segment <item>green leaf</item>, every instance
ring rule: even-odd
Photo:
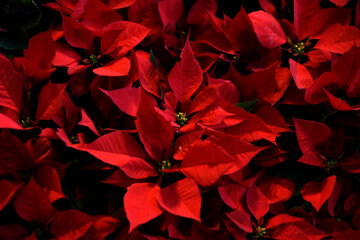
[[[236,105],[239,107],[243,108],[244,109],[249,112],[251,112],[255,106],[258,102],[258,100],[253,100],[251,101],[243,102],[235,104]]]

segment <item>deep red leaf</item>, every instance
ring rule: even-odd
[[[93,69],[93,72],[98,75],[103,76],[107,76],[111,77],[122,76],[128,75],[130,68],[130,61],[128,58],[124,57],[123,58],[117,59],[114,60],[106,64],[102,67],[97,68]]]
[[[24,87],[23,89],[24,83],[24,79],[22,75],[16,71],[11,61],[4,55],[0,53],[0,73],[1,77],[0,82],[0,105],[9,108],[18,112],[19,112],[23,109],[22,102],[23,95]]]
[[[236,210],[229,213],[226,213],[226,214],[236,225],[237,226],[244,231],[250,233],[253,231],[251,223],[251,218],[250,214],[249,214],[243,210]]]
[[[305,89],[310,88],[314,81],[310,73],[306,68],[306,67],[290,58],[289,60],[290,68],[291,73],[296,85],[298,89]]]
[[[49,120],[59,111],[63,104],[63,98],[67,84],[68,83],[62,84],[55,84],[51,82],[48,83],[48,84],[43,87],[40,93],[39,98],[38,107],[36,115],[36,119],[39,120]]]
[[[139,108],[137,115],[137,120],[135,121],[136,127],[139,132],[140,138],[148,154],[152,157],[157,160],[161,160],[163,156],[163,152],[167,147],[171,145],[174,135],[174,129],[171,125],[169,121],[158,111],[154,107],[149,101],[147,95],[143,91]]]
[[[205,186],[209,186],[215,183],[222,175],[226,174],[229,169],[237,165],[237,159],[232,157],[223,149],[215,144],[208,141],[204,141],[199,143],[194,144],[187,152],[182,162],[180,169],[186,176],[192,178],[200,185]]]
[[[8,204],[20,186],[19,184],[16,184],[7,180],[0,180],[0,193],[1,191],[0,198],[0,211]]]
[[[277,20],[270,14],[263,11],[257,11],[251,12],[248,16],[252,23],[253,27],[258,39],[262,46],[270,48],[274,48],[286,43],[286,36],[281,26]]]
[[[335,185],[336,181],[336,176],[330,176],[322,181],[322,182],[313,181],[309,182],[302,188],[301,193],[304,199],[310,203],[317,210],[315,211],[319,211],[321,207],[326,201],[330,196]]]
[[[112,91],[100,90],[103,92],[108,96],[109,96],[114,103],[120,110],[129,115],[132,116],[136,117],[140,103],[141,97],[141,89],[139,88],[120,88],[122,89],[117,89]]]
[[[71,209],[63,212],[60,212],[50,224],[50,231],[57,239],[62,240],[74,239],[78,239],[84,235],[90,228],[94,221],[93,217],[75,209]]]
[[[186,178],[159,190],[158,201],[160,206],[169,212],[175,215],[183,217],[190,218],[196,220],[200,222],[201,196],[197,184],[191,179]]]
[[[65,39],[71,46],[84,49],[89,51],[90,52],[92,51],[93,47],[93,35],[90,30],[89,30],[80,24],[80,23],[73,19],[62,15],[63,23],[63,27],[64,35]]]
[[[202,83],[203,79],[203,73],[201,68],[199,64],[195,58],[192,51],[189,40],[187,40],[181,54],[181,60],[175,64],[168,76],[169,85],[175,94],[178,100],[182,102],[188,101],[195,91],[199,88]]]
[[[123,56],[137,45],[146,37],[150,30],[139,24],[133,22],[121,21],[116,21],[108,25],[103,29],[103,33],[101,37],[101,52],[106,55],[110,54],[115,57]]]
[[[133,230],[138,226],[147,222],[157,217],[162,214],[163,210],[159,206],[157,200],[158,195],[160,190],[159,186],[153,183],[136,183],[127,188],[127,191],[124,197],[124,204],[126,215],[130,223],[130,227],[129,232]]]
[[[157,172],[153,168],[153,167],[144,160],[145,155],[143,150],[139,144],[132,136],[125,132],[121,131],[116,131],[118,132],[109,133],[100,137],[96,140],[89,144],[81,146],[78,146],[75,148],[87,152],[96,157],[102,161],[111,165],[117,166],[129,176],[133,178],[145,178],[151,176],[156,176]]]
[[[320,39],[314,48],[323,50],[335,53],[342,54],[351,49],[355,43],[358,47],[360,44],[360,30],[353,26],[342,26],[339,24],[335,24],[327,29],[322,35]]]
[[[268,176],[262,179],[257,183],[258,187],[268,200],[269,204],[286,201],[287,200],[291,197],[294,192],[295,188],[295,184],[291,180],[284,178],[276,177],[272,176]]]
[[[22,188],[16,198],[14,205],[15,205],[15,209],[17,213],[20,217],[26,221],[39,224],[45,224],[49,219],[52,215],[54,210],[50,200],[47,194],[36,182],[36,181],[32,178],[27,185]]]
[[[267,198],[266,197],[255,184],[251,184],[248,189],[246,196],[247,205],[249,209],[256,219],[258,220],[264,216],[269,210],[269,203]]]

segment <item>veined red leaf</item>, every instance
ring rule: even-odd
[[[12,119],[5,115],[0,113],[0,128],[5,128],[21,130],[23,129],[21,125],[20,124],[16,122]]]
[[[136,127],[139,132],[140,138],[146,150],[150,156],[157,160],[162,159],[164,150],[171,145],[174,135],[174,129],[170,123],[165,117],[155,110],[154,106],[150,102],[145,92],[143,91],[139,108],[137,115],[137,120],[135,121]]]
[[[291,74],[293,78],[298,89],[305,89],[310,88],[314,81],[310,73],[306,68],[306,67],[301,64],[297,62],[292,59],[289,59],[290,68]]]
[[[154,95],[155,96],[159,97],[160,89],[159,84],[158,73],[156,65],[150,60],[150,54],[146,52],[142,51],[136,51],[136,57],[138,62],[139,72],[140,83],[143,88],[148,92]]]
[[[18,189],[19,189],[20,185],[18,184],[13,183],[7,180],[0,180],[0,211],[8,204]]]
[[[39,96],[38,107],[36,115],[36,119],[39,120],[49,120],[59,111],[63,104],[62,100],[67,86],[67,83],[63,84],[56,84],[49,82],[48,84],[43,87],[41,91]]]
[[[43,187],[47,190],[48,195],[51,202],[53,202],[60,198],[65,198],[65,196],[62,191],[59,175],[55,168],[50,165],[44,165],[41,165],[37,172],[36,177],[37,182]]]
[[[101,160],[102,161],[111,165],[117,166],[129,176],[133,178],[145,178],[151,176],[157,176],[158,174],[151,165],[144,160],[145,154],[143,150],[139,144],[132,136],[125,132],[119,131],[111,133],[102,136],[90,144],[74,147],[79,150],[85,151]]]
[[[123,58],[117,59],[114,60],[106,64],[102,67],[97,68],[93,69],[93,72],[98,75],[103,76],[107,76],[111,77],[122,76],[128,75],[130,68],[130,61],[128,58],[124,57]]]
[[[100,90],[106,94],[114,103],[120,110],[127,114],[131,116],[136,117],[140,103],[141,99],[141,89],[139,88],[120,88],[122,89],[117,89],[112,91],[108,91],[101,89]]]
[[[264,216],[269,210],[269,203],[267,198],[266,197],[255,184],[251,184],[248,189],[246,196],[247,205],[249,209],[256,219],[258,220]]]
[[[236,225],[237,226],[244,231],[248,233],[250,233],[253,231],[251,223],[251,215],[246,212],[243,210],[239,209],[226,214]]]
[[[343,7],[350,1],[348,0],[329,0],[333,3],[336,4],[337,7]]]
[[[51,64],[55,66],[65,67],[77,65],[79,60],[81,60],[81,56],[72,48],[69,46],[61,42],[55,42],[55,56],[52,60]]]
[[[340,99],[336,97],[330,93],[325,89],[323,89],[324,92],[326,96],[327,97],[330,104],[335,110],[342,111],[350,111],[355,110],[355,109],[347,104],[346,101]]]
[[[118,9],[128,7],[135,3],[137,1],[135,0],[120,0],[122,1],[114,0],[109,0],[109,4],[108,2],[109,7],[110,7],[114,9]]]
[[[326,102],[327,99],[325,94],[323,90],[324,89],[328,88],[335,91],[343,85],[340,80],[338,76],[333,72],[325,72],[319,76],[314,82],[311,86],[310,88],[306,89],[304,99],[307,102],[313,104],[318,104],[322,102]]]
[[[187,152],[182,162],[180,169],[186,176],[192,178],[200,185],[205,186],[209,186],[213,184],[232,167],[237,164],[236,159],[232,157],[227,153],[222,148],[215,144],[209,141],[204,141],[199,143],[194,144]]]
[[[278,226],[282,224],[289,223],[297,222],[300,221],[304,221],[304,219],[297,217],[292,216],[285,213],[281,214],[279,214],[269,219],[266,225],[265,226],[266,229],[270,229]]]
[[[103,29],[103,33],[101,37],[101,50],[102,54],[108,55],[110,54],[114,57],[119,57],[124,55],[133,48],[137,45],[146,37],[150,30],[139,24],[133,22],[123,21],[117,21],[108,25]]]
[[[197,184],[191,179],[185,178],[170,185],[164,188],[160,189],[158,197],[158,201],[160,206],[169,212],[175,215],[193,219],[200,222],[201,221],[200,216],[201,200],[201,196]]]
[[[251,12],[248,16],[251,21],[256,35],[258,39],[262,46],[270,48],[275,48],[285,43],[286,43],[286,36],[279,22],[270,14],[263,11],[254,11],[256,12]]]
[[[1,150],[0,159],[0,165],[7,168],[17,170],[28,170],[35,166],[35,162],[30,155],[28,150],[25,144],[17,137],[9,133],[8,131],[2,130],[0,137],[0,152]]]
[[[320,39],[314,48],[323,50],[339,54],[342,54],[351,49],[355,44],[358,46],[360,45],[360,30],[353,26],[342,26],[339,24],[335,24],[330,27],[322,34]]]
[[[1,74],[0,83],[0,105],[11,109],[18,112],[22,111],[22,99],[24,88],[24,78],[20,73],[16,71],[11,61],[4,55],[0,53],[0,76]]]
[[[233,209],[243,208],[241,203],[242,203],[243,198],[245,197],[246,191],[247,189],[243,186],[239,184],[235,184],[231,183],[233,184],[229,184],[222,186],[218,186],[218,191],[223,202]]]
[[[100,136],[100,135],[93,122],[87,114],[85,110],[83,109],[81,109],[81,119],[78,123],[78,125],[81,125],[89,128],[92,132],[98,136]]]
[[[202,83],[203,79],[203,73],[200,65],[195,58],[192,51],[189,40],[187,40],[181,54],[181,60],[175,64],[168,76],[169,85],[175,94],[177,98],[180,102],[184,102],[190,100],[190,98],[194,93],[198,89]]]
[[[153,183],[136,183],[127,188],[127,191],[124,197],[124,206],[127,217],[130,223],[130,227],[129,232],[133,230],[138,226],[147,222],[161,215],[163,211],[159,206],[157,201],[157,197],[160,190],[159,186]]]
[[[294,120],[295,126],[296,134],[299,146],[304,155],[299,161],[307,164],[320,167],[324,167],[324,158],[317,152],[316,147],[321,144],[325,142],[331,135],[331,131],[327,125],[317,122],[305,120],[296,119]]]
[[[192,102],[190,107],[189,114],[193,113],[198,112],[205,109],[210,106],[215,102],[218,97],[218,86],[214,85],[209,85],[202,89],[196,96]]]
[[[341,83],[348,86],[346,92],[349,97],[356,97],[360,95],[360,51],[359,47],[353,46],[351,49],[339,57],[333,65],[332,67],[333,71],[339,78]]]
[[[311,204],[316,210],[317,211],[319,211],[321,207],[326,201],[330,196],[335,185],[336,181],[336,176],[330,176],[322,181],[322,182],[313,181],[309,182],[302,188],[301,193],[304,199],[305,200]]]
[[[82,17],[81,25],[82,25],[89,30],[96,36],[100,37],[105,27],[113,22],[122,20],[122,16],[116,11],[104,3],[100,0],[85,0],[86,6],[81,6],[81,1],[78,2],[78,9],[74,9],[72,17],[74,18],[75,11],[79,9],[79,15],[81,15],[84,10]]]
[[[290,180],[289,179],[272,176],[268,176],[258,181],[257,186],[258,184],[258,187],[268,200],[269,204],[271,204],[285,201],[291,197],[294,192],[295,186],[295,184]]]
[[[84,235],[89,229],[92,225],[94,221],[93,217],[75,209],[71,209],[63,212],[60,212],[50,224],[50,231],[57,239],[62,240],[74,239],[78,239]]]
[[[63,23],[63,27],[64,35],[65,39],[71,46],[84,49],[89,51],[90,53],[93,48],[93,35],[90,30],[89,30],[80,24],[80,23],[73,19],[62,15]]]
[[[32,178],[27,185],[23,187],[17,196],[15,202],[15,209],[17,213],[20,217],[26,221],[39,224],[45,224],[53,214],[53,208],[48,196],[46,192],[37,184],[33,178]]]
[[[49,77],[56,69],[51,67],[51,62],[55,56],[55,46],[54,41],[51,35],[51,30],[49,30],[36,35],[31,38],[28,45],[28,49],[24,49],[24,60],[23,67],[26,77],[31,79],[32,85],[36,85],[41,81]]]
[[[313,24],[317,21],[313,21],[316,19],[316,15],[320,10],[319,2],[318,1],[308,0],[294,0],[294,26],[296,34],[300,40],[301,40],[309,35],[309,29],[311,29],[310,24]]]

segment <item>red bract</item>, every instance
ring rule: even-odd
[[[259,0],[249,1],[199,0],[48,0],[38,7],[35,1],[6,1],[1,15],[0,30],[0,239],[95,239],[170,239],[219,240],[272,239],[287,240],[358,239],[360,228],[360,163],[360,30],[360,2],[344,0]]]

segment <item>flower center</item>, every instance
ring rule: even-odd
[[[28,128],[32,126],[30,117],[28,117],[24,120],[21,120],[21,124],[23,128]]]
[[[169,160],[164,160],[163,162],[162,160],[161,169],[161,170],[170,169],[171,168],[171,164]]]
[[[305,44],[303,42],[299,42],[299,43],[294,44],[292,48],[292,51],[298,54],[299,55],[303,54],[305,50]]]
[[[255,236],[253,236],[253,239],[257,239],[265,236],[266,232],[266,229],[261,227],[262,226],[258,226],[256,229],[255,234]]]
[[[187,123],[188,119],[186,113],[181,112],[177,112],[175,116],[176,116],[176,120],[177,124],[181,125],[179,126],[183,126]]]

